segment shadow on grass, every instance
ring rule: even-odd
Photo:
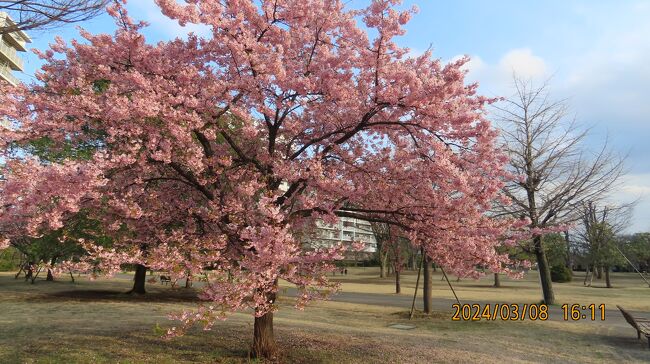
[[[394,277],[380,278],[376,277],[372,279],[360,278],[347,279],[343,278],[343,279],[335,277],[329,277],[330,280],[335,282],[346,283],[370,284],[377,285],[395,285]]]
[[[496,290],[507,290],[511,289],[516,290],[520,290],[521,288],[522,287],[514,286],[502,285],[499,287],[494,287],[493,285],[489,284],[465,284],[463,285],[459,285],[455,288],[459,289],[464,288],[493,288]],[[453,286],[455,282],[452,282]]]
[[[182,288],[171,290],[151,290],[144,294],[127,293],[126,291],[104,290],[72,290],[44,293],[40,294],[40,299],[46,300],[50,299],[56,301],[66,300],[85,301],[126,301],[130,302],[134,301],[143,302],[198,302],[202,301],[197,296],[198,292],[194,289],[188,289]]]

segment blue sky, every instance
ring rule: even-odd
[[[509,96],[512,72],[541,81],[549,79],[553,96],[568,98],[572,111],[581,125],[594,128],[585,148],[598,148],[608,135],[610,144],[617,153],[628,154],[627,165],[629,172],[613,196],[615,200],[628,201],[641,198],[628,231],[650,231],[650,1],[547,0],[543,1],[485,0],[424,1],[405,0],[403,7],[418,6],[420,10],[407,26],[407,34],[399,39],[399,43],[412,49],[417,55],[431,46],[435,56],[447,61],[461,55],[472,56],[468,79],[479,82],[481,92],[489,96]],[[127,4],[132,16],[152,23],[145,33],[150,41],[169,39],[187,31],[160,14],[152,0],[132,0]],[[78,37],[74,25],[56,31],[32,32],[33,47],[44,50],[57,34],[66,39]],[[92,32],[113,32],[113,22],[108,16],[102,16],[80,25]],[[41,63],[32,53],[26,56],[26,71],[18,77],[28,81]],[[369,0],[349,0],[349,6],[362,7]],[[194,31],[201,32],[202,28],[194,27]]]

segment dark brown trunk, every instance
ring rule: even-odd
[[[612,288],[610,276],[610,270],[608,266],[605,266],[604,269],[605,278],[606,282],[606,287],[608,288]]]
[[[396,294],[400,294],[401,292],[400,272],[400,271],[396,269],[395,274],[395,284]]]
[[[590,272],[590,268],[588,264],[586,267],[586,271],[585,278],[583,284],[585,286],[587,286],[587,282],[589,278]]]
[[[264,358],[272,361],[276,359],[277,355],[277,346],[274,338],[273,325],[273,312],[269,312],[259,317],[255,317],[254,324],[254,333],[253,344],[251,350],[251,356],[254,358]],[[274,302],[276,298],[276,293],[267,294],[267,298],[270,302]]]
[[[126,293],[146,294],[145,285],[147,268],[143,265],[137,263],[134,278],[134,284],[132,289]]]
[[[384,278],[390,275],[390,267],[388,263],[388,252],[386,251],[382,253],[380,260],[380,267],[381,265],[380,272],[380,278]],[[386,248],[385,247],[383,243],[382,245],[382,249]]]
[[[423,266],[424,266],[423,273],[424,274],[423,281],[423,309],[425,314],[430,314],[432,310],[432,282],[431,261],[429,257],[425,254],[423,254],[425,260]]]
[[[603,278],[603,268],[602,266],[598,266],[597,269],[597,279],[599,279],[599,280]]]
[[[185,288],[191,288],[192,286],[192,280],[193,278],[191,274],[188,274],[187,278],[186,276]]]
[[[500,278],[499,273],[494,273],[494,282],[493,287],[497,288],[501,287]]]
[[[550,305],[555,303],[555,299],[552,284],[550,270],[545,252],[542,243],[542,237],[538,235],[533,238],[535,249],[535,253],[538,265],[538,270],[540,278],[543,294],[544,304]]]
[[[54,277],[51,269],[49,267],[47,270],[47,274],[46,281],[54,281]],[[56,261],[56,257],[53,257],[51,260],[51,265],[54,265]]]

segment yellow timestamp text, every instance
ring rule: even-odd
[[[545,304],[487,304],[483,305],[477,304],[453,304],[452,308],[456,310],[452,316],[452,321],[475,321],[486,320],[519,321],[528,320],[537,321],[535,320],[546,321],[549,317],[548,306]]]
[[[561,306],[563,314],[563,320],[566,321],[590,320],[593,321],[599,320],[604,321],[606,313],[605,308],[605,304],[595,305],[597,304],[580,305],[582,304],[564,304]]]

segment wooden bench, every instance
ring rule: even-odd
[[[620,306],[618,304],[617,307],[621,312],[628,323],[637,330],[637,335],[639,340],[641,338],[641,334],[645,334],[644,335],[648,341],[649,348],[650,346],[650,319],[634,317],[628,312]]]

